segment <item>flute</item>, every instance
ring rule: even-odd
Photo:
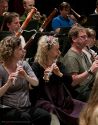
[[[95,61],[95,57],[92,52],[90,48],[87,46],[86,47],[88,51],[91,55],[91,61],[94,62]]]
[[[16,75],[14,79],[13,80],[13,84],[14,86],[17,79],[19,71],[18,73],[18,71],[19,67],[23,67],[23,60],[19,60],[21,61],[18,61],[16,71]]]
[[[52,74],[53,69],[56,64],[57,60],[56,59],[52,65],[51,65],[49,73],[45,74],[43,78],[46,82],[48,82],[50,78],[50,77]]]

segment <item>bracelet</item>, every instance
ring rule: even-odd
[[[89,69],[88,71],[87,69],[88,74],[93,75],[95,74],[91,71],[91,69]]]

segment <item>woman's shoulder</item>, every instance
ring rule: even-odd
[[[92,114],[91,121],[92,124],[90,125],[95,124],[93,125],[98,125],[98,106],[96,106]]]

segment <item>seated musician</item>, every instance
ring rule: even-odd
[[[2,29],[3,21],[4,17],[4,13],[8,11],[8,0],[0,0],[0,32]]]
[[[96,45],[96,31],[94,29],[90,28],[86,28],[86,30],[88,38],[86,47],[83,49],[83,51],[87,56],[89,60],[91,63],[92,64],[94,60],[98,59],[98,47]]]
[[[70,124],[71,121],[69,120],[67,121],[66,113],[71,113],[71,111],[73,111],[73,101],[67,98],[68,96],[66,85],[68,84],[72,84],[73,80],[72,76],[68,74],[65,73],[66,68],[62,63],[58,61],[58,56],[59,58],[61,51],[60,53],[58,39],[57,37],[44,35],[39,39],[37,52],[32,67],[33,70],[39,80],[39,86],[37,86],[34,90],[32,89],[30,93],[31,101],[34,102],[33,99],[34,99],[33,97],[36,97],[37,99],[37,106],[40,107],[41,107],[49,111],[52,115],[52,116],[56,116],[55,117],[54,123],[56,120],[57,122],[51,125],[58,125],[58,123],[60,120],[60,125],[64,125],[67,123],[69,123],[69,125],[73,125],[73,123]],[[80,111],[82,107],[80,109],[78,106],[78,111]],[[32,96],[32,92],[34,94],[35,92],[35,96],[33,94]],[[57,110],[60,109],[60,111]],[[79,103],[80,105],[80,100]],[[77,125],[76,123],[75,125]],[[58,120],[59,118],[59,121]]]
[[[60,15],[56,16],[58,17],[53,18],[52,23],[52,27],[54,31],[59,32],[60,32],[60,28],[72,27],[72,26],[75,22],[76,21],[74,16],[72,14],[71,17],[69,16],[71,7],[70,8],[70,4],[66,2],[62,2],[59,7]]]
[[[62,37],[59,38],[60,45],[60,49],[62,53],[63,56],[66,52],[67,52],[70,47],[70,44],[68,40],[67,35],[69,30],[76,22],[76,20],[74,16],[69,14],[71,13],[70,12],[71,8],[70,4],[66,2],[62,2],[59,7],[60,15],[58,15],[58,16],[53,18],[52,23],[52,28],[54,32],[55,30],[55,32],[64,34],[65,32],[66,36]]]
[[[24,37],[26,42],[30,41],[29,40],[32,36],[33,35],[35,34],[35,31],[38,31],[44,20],[44,17],[41,16],[39,11],[38,11],[33,14],[31,19],[26,28],[22,34]],[[31,43],[29,48],[26,49],[27,53],[26,52],[26,57],[28,60],[30,65],[33,61],[33,58],[35,55],[37,48],[37,42],[40,36],[40,33],[37,33],[32,41],[32,43]],[[26,18],[28,14],[32,9],[33,8],[35,7],[35,0],[23,0],[23,4],[24,12],[22,16],[20,17],[20,21],[21,25],[22,25]]]
[[[88,45],[88,38],[87,29],[83,27],[79,26],[73,26],[70,30],[68,36],[69,34],[69,38],[71,43],[71,47],[65,55],[63,59],[63,62],[66,67],[66,73],[68,73],[72,75],[77,82],[68,86],[74,98],[84,101],[87,101],[93,85],[93,81],[95,80],[95,75],[98,70],[98,60],[96,60],[91,64],[88,58],[84,52],[83,53],[83,49]]]
[[[96,2],[96,7],[94,11],[94,14],[98,14],[98,0]]]
[[[16,34],[20,28],[20,19],[18,18],[20,18],[18,13],[14,12],[8,12],[5,16],[3,28],[1,34],[3,32],[4,34],[4,31],[6,35],[7,31],[9,32],[8,35],[11,34]],[[25,44],[25,40],[23,36],[21,34],[20,37],[22,41],[22,45],[24,48]]]
[[[29,32],[25,32],[24,30],[23,35],[24,36],[26,41],[28,41],[31,36],[32,36],[33,32],[32,31],[33,29],[38,30],[42,23],[41,16],[39,11],[37,11],[37,12],[33,14],[32,18],[26,28],[27,31],[29,31]],[[23,0],[24,13],[23,14],[20,18],[20,23],[22,24],[25,20],[28,14],[34,6],[35,4],[35,0]]]

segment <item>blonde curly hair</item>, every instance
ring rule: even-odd
[[[17,48],[21,43],[21,39],[15,36],[11,35],[6,37],[0,42],[0,62],[4,62],[7,61],[11,56],[12,58],[15,48]]]
[[[58,38],[57,38],[53,36],[47,36],[45,35],[43,36],[39,39],[37,51],[35,58],[34,62],[35,60],[35,62],[39,62],[39,64],[43,64],[47,62],[48,56],[48,51],[55,45],[60,44],[58,42]]]

